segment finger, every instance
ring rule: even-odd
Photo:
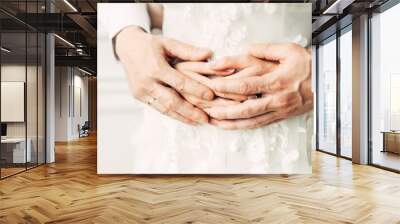
[[[188,94],[183,94],[183,96],[187,101],[196,106],[200,108],[207,108],[217,106],[226,106],[238,104],[239,102],[231,100],[229,100],[221,98],[217,98],[211,101],[208,101],[200,99],[196,97],[192,96]]]
[[[234,105],[227,107],[211,107],[204,110],[213,118],[221,120],[230,119],[242,119],[254,117],[258,115],[263,114],[272,110],[273,109],[267,108],[271,98],[267,97],[266,98],[256,99],[247,100],[242,103]]]
[[[215,96],[216,95],[223,98],[228,99],[229,99],[239,102],[243,101],[248,99],[248,96],[244,95],[236,94],[232,93],[228,93],[218,92],[219,91],[215,92]]]
[[[220,79],[212,80],[211,84],[211,88],[215,91],[227,93],[234,93],[244,95],[248,95],[262,93],[271,93],[269,94],[275,93],[281,91],[286,88],[285,87],[286,82],[287,84],[286,77],[278,70],[273,71],[273,72],[265,74],[261,76],[257,76],[245,77],[233,79]]]
[[[275,44],[253,44],[248,47],[247,52],[249,54],[255,57],[267,60],[276,61],[280,61],[284,59],[287,56],[288,52],[288,47],[289,47],[296,44],[273,43]]]
[[[208,87],[210,87],[211,83],[211,81],[208,77],[201,75],[196,72],[195,72],[188,70],[182,70],[181,72],[188,77]]]
[[[180,121],[184,123],[186,123],[192,125],[197,125],[198,123],[184,117],[177,113],[173,111],[167,111],[165,107],[159,102],[156,100],[154,100],[150,105],[155,109],[161,113],[168,116]],[[149,102],[154,98],[149,98],[147,102]]]
[[[182,60],[193,61],[202,61],[207,59],[211,57],[212,55],[212,51],[208,49],[196,47],[179,41],[167,38],[161,38],[164,47],[167,52],[168,55],[171,56],[178,58]]]
[[[184,92],[198,97],[204,99],[209,100],[213,99],[214,95],[211,89],[197,81],[192,79],[170,67],[167,67],[166,72],[163,74],[159,74],[157,78],[163,82],[169,85],[179,92]]]
[[[215,70],[219,70],[236,69],[241,69],[249,66],[250,65],[248,56],[240,55],[238,56],[227,56],[210,63],[210,67]]]
[[[234,69],[226,70],[216,70],[212,69],[209,63],[203,62],[184,62],[176,65],[176,69],[180,71],[189,71],[201,74],[202,75],[213,75],[222,76],[231,75],[234,71]]]
[[[300,95],[296,93],[287,93],[289,94],[273,95],[269,95],[262,98],[248,100],[242,103],[226,107],[215,107],[204,109],[211,117],[221,120],[228,119],[243,119],[255,117],[269,112],[276,111],[282,111],[287,110],[291,108],[296,108],[302,106],[302,99]]]
[[[303,102],[305,103],[311,101],[313,101],[314,97],[313,90],[312,92],[312,87],[311,78],[307,78],[309,79],[303,81],[300,85],[300,92],[303,98]]]
[[[260,76],[273,71],[276,69],[277,69],[278,64],[274,62],[270,62],[264,61],[262,62],[243,69],[231,75],[224,77],[224,79],[231,79],[247,77],[254,76]]]
[[[154,97],[157,101],[163,105],[166,111],[164,112],[169,113],[170,111],[175,112],[187,119],[200,123],[208,123],[208,118],[207,114],[186,101],[179,96],[179,94],[172,89],[161,85],[156,89],[152,92],[152,97]]]
[[[225,93],[233,93],[241,95],[248,95],[253,94],[262,93],[264,88],[263,84],[266,82],[267,77],[261,76],[252,76],[254,77],[249,77],[233,79],[218,79],[212,80],[211,84],[211,88],[215,91]]]
[[[228,79],[242,78],[246,77],[255,76],[263,75],[264,73],[259,71],[259,69],[255,67],[247,67],[249,68],[245,68],[239,71],[238,72],[231,75],[223,78],[223,79],[227,80]]]
[[[230,120],[223,120],[211,119],[210,122],[213,125],[220,127],[224,129],[232,130],[241,129],[252,129],[261,127],[278,121],[282,119],[278,112],[272,112],[270,113],[265,114],[252,118],[248,119]]]
[[[195,80],[204,85],[208,87],[211,87],[211,79],[210,79],[195,72],[189,71],[185,70],[187,71],[182,71],[182,73],[194,80]],[[228,99],[231,99],[237,101],[243,101],[247,99],[247,96],[243,95],[236,94],[232,93],[229,93],[215,92],[215,95]]]

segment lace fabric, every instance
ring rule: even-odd
[[[210,125],[192,126],[181,123],[163,115],[144,105],[140,113],[144,113],[144,118],[132,140],[134,147],[134,173],[251,173],[255,174],[276,173],[309,173],[311,169],[311,160],[310,156],[312,132],[312,112],[253,130],[224,130]],[[164,4],[164,14],[163,35],[175,39],[198,46],[210,48],[214,53],[214,59],[224,56],[240,54],[248,43],[294,42],[306,46],[310,43],[311,25],[306,21],[311,15],[311,7],[307,4],[274,4],[270,3],[238,4],[227,4]]]

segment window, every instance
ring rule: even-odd
[[[400,18],[400,4],[399,4],[381,13],[373,15],[371,19],[371,41],[372,39],[371,48],[371,95],[370,102],[371,106],[370,117],[371,122],[370,129],[372,145],[370,159],[373,164],[397,170],[400,170],[400,132],[393,132],[400,129],[400,102],[399,98],[400,94],[400,64],[398,60],[398,52],[400,52],[400,34],[397,29]]]
[[[0,178],[4,178],[37,166],[41,164],[45,163],[45,60],[46,56],[45,47],[46,41],[45,34],[19,21],[5,13],[0,12],[0,16],[9,23],[0,23],[0,45],[1,49],[0,56],[0,89],[1,93],[0,102],[0,121],[2,129],[2,137],[0,147]],[[0,1],[0,7],[5,6],[19,6],[17,7],[11,7],[18,13],[39,13],[43,12],[44,1],[21,2],[6,2]]]
[[[334,36],[325,43],[319,45],[318,52],[318,113],[318,149],[324,151],[332,153],[336,153],[336,74],[336,36]]]
[[[351,26],[348,26],[342,33],[340,37],[340,154],[345,157],[352,158],[352,37]]]
[[[389,121],[390,126],[390,130],[400,130],[400,102],[399,98],[400,94],[400,73],[398,74],[390,74],[390,123]]]

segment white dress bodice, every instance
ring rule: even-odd
[[[138,126],[139,131],[135,132],[132,141],[135,150],[134,155],[133,173],[216,173],[221,174],[254,173],[258,174],[273,173],[307,173],[311,171],[311,160],[310,156],[312,133],[312,114],[308,113],[253,130],[224,130],[210,125],[192,126],[181,123],[157,112],[143,104],[144,119]],[[197,46],[210,48],[214,53],[214,58],[238,54],[249,43],[294,42],[306,47],[310,44],[311,36],[311,4],[282,4],[262,3],[242,4],[222,3],[218,4],[198,3],[189,4],[164,4],[163,35],[184,42]]]

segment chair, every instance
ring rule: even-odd
[[[89,131],[90,127],[89,121],[85,121],[85,122],[80,128],[80,125],[78,125],[79,134],[79,138],[83,137],[87,137],[89,135]]]

